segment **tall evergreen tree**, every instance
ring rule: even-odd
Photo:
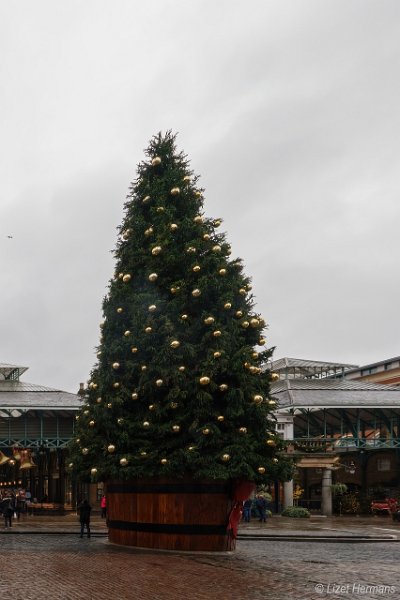
[[[203,212],[203,193],[185,155],[176,151],[175,135],[169,133],[153,137],[146,152],[147,159],[139,164],[137,178],[130,189],[115,251],[116,270],[103,303],[104,318],[97,363],[91,374],[85,401],[77,421],[77,433],[72,448],[72,468],[81,475],[91,475],[100,479],[190,475],[196,478],[245,478],[255,481],[290,477],[290,463],[275,456],[280,443],[274,432],[274,425],[270,414],[276,403],[269,397],[271,373],[263,367],[273,351],[264,349],[264,320],[255,312],[250,280],[244,273],[241,259],[231,259],[231,250],[224,233],[219,232],[221,218],[207,218]]]

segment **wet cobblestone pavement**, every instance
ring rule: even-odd
[[[76,515],[58,519],[30,518],[15,524],[12,532],[0,530],[0,545],[3,562],[0,572],[0,599],[11,600],[122,600],[128,599],[159,600],[260,600],[294,600],[382,598],[400,599],[400,545],[393,537],[385,541],[367,543],[332,541],[310,541],[306,538],[299,542],[243,538],[238,541],[236,552],[224,554],[179,554],[131,549],[110,544],[105,533],[104,521],[93,519],[93,537],[80,539]],[[315,525],[286,522],[276,517],[260,528],[255,524],[241,528],[242,533],[246,530],[280,534],[302,531],[305,535],[313,531],[330,531],[332,535],[346,531],[376,534],[376,529],[397,537],[397,528],[387,519],[360,521],[320,521]]]

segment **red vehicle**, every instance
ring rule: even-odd
[[[400,521],[400,506],[398,500],[394,498],[386,498],[385,501],[371,501],[371,510],[373,514],[382,512],[391,513],[393,521]]]

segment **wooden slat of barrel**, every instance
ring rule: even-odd
[[[174,550],[202,550],[217,551],[234,550],[235,542],[227,528],[230,511],[234,503],[230,498],[230,482],[205,482],[190,480],[142,479],[133,481],[121,482],[112,481],[107,483],[107,494],[109,529],[109,538],[111,542],[123,545]]]

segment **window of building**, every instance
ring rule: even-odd
[[[377,461],[377,470],[382,472],[383,471],[390,471],[391,465],[390,459],[388,458],[378,458]]]

